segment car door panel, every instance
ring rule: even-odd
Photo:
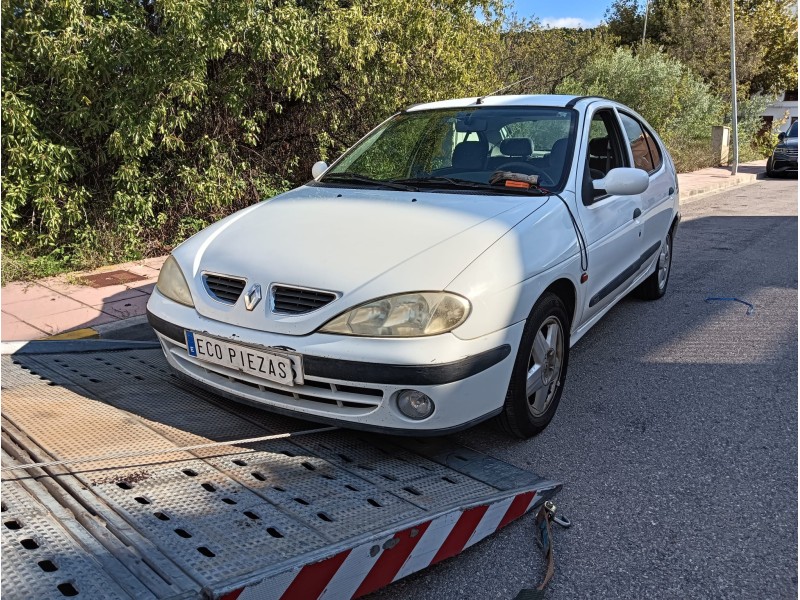
[[[649,174],[649,187],[641,194],[642,214],[642,245],[647,249],[660,246],[671,224],[673,213],[673,207],[676,182],[668,167],[668,162],[665,158],[665,153],[659,142],[640,117],[628,112],[617,110],[623,129],[631,137],[629,147],[634,166],[648,170]],[[641,270],[650,270],[653,261],[645,261]],[[642,137],[638,139],[631,129],[641,132]]]
[[[614,296],[614,292],[622,293],[619,291],[624,289],[624,284],[643,270],[644,265],[647,265],[655,256],[660,247],[660,243],[649,247],[609,282],[590,297],[588,305],[590,308],[602,302],[606,299]]]
[[[578,204],[580,220],[584,230],[589,257],[588,278],[585,283],[587,303],[584,307],[581,320],[586,322],[619,297],[628,281],[640,270],[641,251],[641,198],[637,195],[626,196],[607,196]],[[596,146],[591,140],[602,133],[597,124],[598,117],[604,112],[604,124],[611,138],[617,136],[618,152],[623,151],[617,118],[610,107],[599,107],[586,122],[582,136],[582,162],[579,166],[586,176],[599,175],[595,169],[604,162],[591,154]],[[627,153],[621,153],[616,161],[606,161],[607,170],[616,166],[628,166],[630,159]]]

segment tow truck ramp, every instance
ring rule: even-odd
[[[2,595],[9,599],[101,598],[105,599],[208,598],[228,600],[342,598],[360,597],[459,553],[555,496],[561,485],[444,439],[390,437],[316,426],[227,400],[186,384],[171,374],[157,344],[101,341],[63,342],[32,342],[2,357]],[[277,438],[248,443],[241,440],[271,436]],[[33,463],[50,463],[39,467],[13,468]]]

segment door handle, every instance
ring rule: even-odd
[[[642,213],[641,209],[640,208],[636,208],[633,213],[633,219],[636,219],[640,217]]]

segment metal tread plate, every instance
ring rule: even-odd
[[[2,594],[4,598],[15,599],[59,600],[72,596],[126,600],[135,597],[130,595],[102,570],[101,566],[87,550],[77,543],[45,507],[28,494],[19,483],[12,481],[2,481],[2,536],[0,540],[2,547]]]
[[[306,423],[238,404],[188,386],[170,374],[160,349],[105,349],[101,352],[33,353],[2,357],[3,416],[31,439],[31,454],[61,460],[108,455],[123,451],[164,450],[164,454],[128,459],[106,459],[65,467],[75,477],[58,482],[67,489],[75,482],[98,499],[97,513],[112,510],[213,596],[241,581],[255,581],[329,555],[337,550],[459,508],[497,500],[507,492],[537,487],[554,494],[560,486],[491,458],[456,446],[342,431],[192,451],[170,450],[199,443],[235,440],[309,428]],[[3,561],[4,581],[9,561]]]

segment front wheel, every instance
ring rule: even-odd
[[[526,322],[509,385],[503,410],[498,419],[501,428],[509,434],[524,439],[530,438],[543,430],[553,418],[560,400],[567,371],[569,352],[569,333],[570,321],[563,303],[556,294],[546,293],[537,301]]]
[[[772,165],[773,161],[772,157],[770,157],[767,162],[766,169],[766,176],[771,178],[776,176],[776,174],[772,169]]]
[[[655,271],[638,287],[637,292],[639,297],[646,300],[655,300],[663,297],[666,291],[671,270],[672,252],[672,236],[670,231],[663,241],[660,249]]]

